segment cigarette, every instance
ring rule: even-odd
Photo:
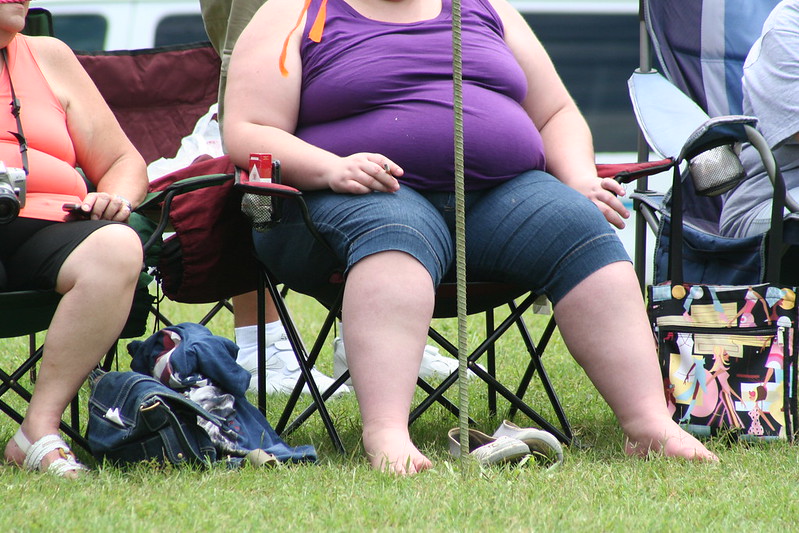
[[[388,163],[385,163],[383,166],[384,169],[387,174],[391,175],[391,171],[390,167]]]

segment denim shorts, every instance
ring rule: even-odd
[[[554,304],[590,274],[613,262],[629,261],[629,257],[614,231],[596,206],[583,195],[543,171],[529,171],[490,189],[466,192],[466,270],[468,279],[512,283],[547,295]],[[398,192],[360,195],[339,194],[328,190],[304,193],[310,215],[328,246],[321,244],[309,232],[294,202],[286,199],[283,222],[263,233],[254,232],[255,248],[260,259],[277,278],[293,289],[324,300],[331,294],[329,280],[332,271],[346,271],[363,258],[382,251],[404,251],[424,264],[436,286],[447,276],[454,262],[455,193],[419,192],[403,186]]]

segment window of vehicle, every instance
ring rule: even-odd
[[[155,36],[155,47],[192,42],[207,41],[208,39],[203,23],[201,15],[198,14],[194,15],[177,15],[167,16],[158,23]]]
[[[103,16],[94,14],[77,14],[73,15],[53,15],[54,36],[67,43],[74,50],[103,50],[105,42],[105,38],[108,30],[108,22]]]
[[[570,14],[526,13],[525,18],[548,52],[565,84],[586,118],[592,131],[596,152],[634,152],[637,145],[637,127],[628,95],[627,80],[639,63],[638,49],[639,29],[637,16],[633,14]]]

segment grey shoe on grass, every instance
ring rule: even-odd
[[[555,436],[548,432],[537,428],[522,428],[507,420],[503,421],[492,436],[499,438],[505,436],[517,439],[525,443],[529,449],[529,453],[538,461],[547,466],[551,467],[563,462],[563,450],[561,445]]]
[[[529,448],[525,443],[515,438],[503,436],[497,438],[489,436],[475,429],[469,429],[469,454],[475,458],[481,465],[489,465],[518,462],[529,454]],[[448,433],[450,454],[456,457],[461,457],[459,434],[459,428],[452,428]]]

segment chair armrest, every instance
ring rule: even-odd
[[[639,179],[639,178],[651,176],[665,171],[672,168],[675,164],[675,160],[671,158],[668,158],[657,161],[643,162],[638,163],[596,164],[597,175],[601,178],[613,178],[620,183],[628,184]]]
[[[268,181],[239,181],[233,187],[245,193],[249,193],[261,196],[274,196],[286,198],[293,197],[298,197],[302,196],[302,192],[295,188],[290,186]]]
[[[196,190],[211,186],[219,185],[234,178],[234,174],[212,174],[210,175],[196,176],[183,179],[175,182],[161,190],[148,192],[144,200],[136,209],[136,211],[146,215],[150,210],[157,208],[160,210],[161,205],[165,200],[167,196],[173,196],[190,192]]]
[[[273,181],[250,181],[247,176],[246,172],[240,170],[239,176],[233,188],[242,192],[260,196],[275,197],[275,201],[281,201],[285,198],[289,198],[296,202],[303,220],[309,231],[315,239],[327,248],[332,254],[336,255],[335,251],[319,232],[310,216],[307,205],[304,199],[302,192],[296,188]],[[273,222],[278,222],[282,216],[282,209],[278,206],[276,210],[277,214]]]

